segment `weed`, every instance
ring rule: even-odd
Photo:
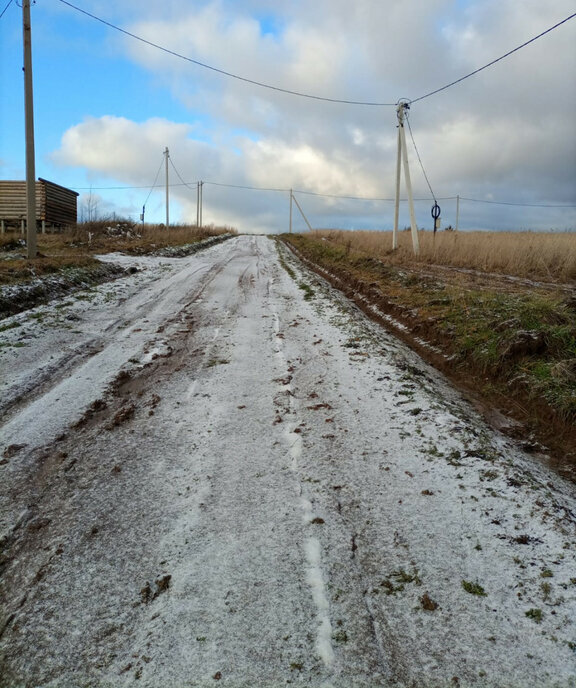
[[[391,577],[395,578],[399,583],[405,584],[410,583],[414,583],[417,585],[421,585],[422,582],[418,575],[418,569],[414,569],[412,573],[407,573],[404,569],[400,569],[400,570],[392,572]]]
[[[481,596],[487,596],[487,594],[482,586],[478,583],[470,582],[471,581],[462,580],[461,583],[463,589],[470,594]]]
[[[348,636],[345,630],[339,630],[332,635],[332,638],[335,642],[344,643],[348,641]]]
[[[543,581],[540,586],[541,592],[542,590],[543,600],[546,601],[549,599],[552,587],[550,583],[546,581]]]
[[[426,592],[420,599],[420,603],[423,609],[427,611],[434,611],[439,607],[438,603],[433,600]]]
[[[537,623],[537,624],[541,623],[543,616],[542,610],[538,608],[532,608],[525,612],[525,616],[531,619]]]
[[[0,332],[6,331],[20,327],[21,327],[21,323],[17,322],[13,322],[5,325],[1,325],[0,328]]]
[[[553,577],[553,571],[547,568],[543,570],[540,575],[542,578],[546,578]]]
[[[208,368],[213,367],[219,365],[223,365],[228,364],[231,362],[229,360],[223,359],[210,359],[210,361],[206,364]]]
[[[0,344],[0,348],[8,348],[6,347],[21,348],[26,346],[28,345],[24,342],[14,342],[16,343],[1,342]]]
[[[487,480],[490,481],[495,480],[498,476],[499,475],[497,471],[493,470],[482,470],[484,471],[480,471],[480,480],[483,481]]]
[[[297,285],[298,286],[300,290],[304,291],[304,300],[308,301],[311,300],[314,296],[314,291],[311,286],[303,282],[302,282]]]

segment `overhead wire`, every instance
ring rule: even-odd
[[[190,188],[191,188],[198,183],[196,182],[185,182],[184,180],[175,166],[171,157],[169,157],[169,161],[172,167],[176,173],[182,184]]]
[[[376,106],[381,107],[396,106],[398,102],[380,102],[333,98],[306,93],[269,84],[233,73],[184,55],[126,30],[73,4],[67,0],[58,1],[106,26],[144,44],[188,62],[231,78],[267,89],[309,99],[327,102],[361,106]],[[551,32],[575,17],[576,12],[569,16],[504,54],[467,74],[445,85],[409,101],[411,103],[415,103],[430,97],[462,82],[501,61]]]
[[[9,1],[2,11],[0,15],[0,20],[4,15],[6,11],[7,11],[11,4],[12,4],[13,0],[9,0]]]
[[[268,89],[296,96],[328,102],[364,106],[396,106],[396,103],[365,101],[325,97],[284,88],[254,80],[213,66],[181,54],[128,31],[77,6],[67,0],[59,0],[65,5],[135,40],[178,58],[228,77]],[[556,29],[576,17],[574,13],[504,54],[454,81],[414,99],[406,99],[409,104],[416,103],[456,85],[501,61]],[[474,202],[527,207],[558,208],[570,208],[576,206],[563,204],[525,204],[484,200],[459,197],[463,200]],[[391,201],[395,199],[372,198],[324,194],[302,190],[291,190],[298,193],[326,197],[354,200],[377,201]],[[407,118],[408,128],[420,166],[433,199],[437,201],[417,147],[408,116]],[[203,183],[232,188],[265,191],[287,192],[289,189],[255,187],[207,181]],[[171,164],[182,184],[190,188],[190,183],[185,182],[170,159]],[[13,0],[9,0],[0,17],[5,13]],[[139,187],[101,187],[110,189],[133,188]],[[440,200],[450,200],[457,197],[448,197]],[[153,186],[155,188],[159,170]],[[152,188],[147,199],[151,196]]]
[[[413,145],[421,168],[434,202],[437,203],[436,197],[434,193],[424,166],[414,138],[410,123],[409,117],[407,111],[405,117],[405,118]]]
[[[188,62],[231,78],[267,89],[300,97],[321,101],[351,105],[372,106],[395,106],[397,103],[371,102],[333,98],[325,97],[301,92],[269,84],[245,77],[213,66],[182,54],[153,42],[126,30],[103,19],[65,0],[59,0],[64,4],[93,19],[117,31],[149,46]]]
[[[164,161],[162,160],[155,177],[152,187],[151,187],[145,202],[144,201],[143,207],[145,208],[146,205],[156,185],[157,180]],[[141,188],[143,187],[131,187],[134,188]],[[143,188],[148,188],[149,187],[145,187]]]
[[[540,204],[520,203],[501,201],[495,201],[484,199],[477,199],[460,196],[460,200],[478,203],[509,206],[541,208],[576,208],[576,204]]]
[[[501,61],[544,36],[572,19],[576,16],[576,12],[569,16],[518,46],[479,68],[443,86],[410,101],[411,104],[421,101],[445,90],[477,74]]]
[[[345,200],[352,200],[374,202],[395,202],[395,198],[370,197],[346,195],[329,194],[293,188],[263,187],[234,184],[211,181],[202,181],[207,185],[244,190],[289,193],[291,189],[293,193],[312,196]],[[436,197],[435,201],[443,201],[456,200],[482,203],[523,207],[556,208],[576,208],[576,204],[534,204],[487,200],[453,195],[455,196]],[[75,191],[95,190],[128,190],[149,189],[150,185],[140,186],[72,187]],[[180,176],[181,182],[169,184],[170,189],[183,186],[190,187],[198,182],[184,182]],[[156,183],[160,170],[159,170],[148,198],[155,188],[165,188],[163,184],[157,185]],[[426,198],[414,198],[416,202],[430,201]],[[403,197],[400,201],[407,201]]]

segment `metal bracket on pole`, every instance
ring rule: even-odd
[[[402,163],[404,168],[405,182],[407,190],[411,223],[411,230],[414,254],[419,255],[419,244],[418,229],[415,218],[413,194],[408,163],[406,140],[404,126],[404,119],[406,112],[410,107],[409,103],[405,101],[400,101],[397,106],[398,128],[398,149],[397,160],[395,222],[393,236],[393,249],[397,248],[398,216],[399,216],[400,168]]]
[[[431,211],[431,215],[433,219],[434,224],[433,228],[434,236],[440,227],[440,219],[441,209],[435,200],[434,206],[433,204]]]

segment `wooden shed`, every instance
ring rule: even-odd
[[[77,200],[79,193],[44,179],[40,178],[36,183],[36,220],[42,223],[43,228],[47,226],[60,227],[77,223]],[[26,181],[0,180],[0,220],[3,226],[20,226],[22,222],[26,220]]]

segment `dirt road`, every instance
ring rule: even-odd
[[[487,426],[440,376],[267,238],[240,236],[184,260],[110,258],[139,265],[137,274],[11,318],[1,332],[2,444],[0,686],[100,687],[285,686],[576,686],[576,499],[573,486],[539,465]]]

